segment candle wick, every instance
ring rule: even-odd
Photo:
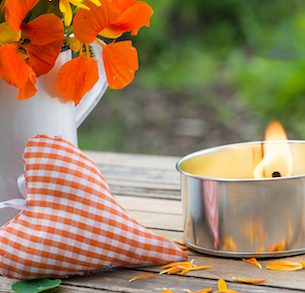
[[[276,171],[275,170],[272,174],[273,179],[274,178],[278,177],[282,177],[280,172]]]

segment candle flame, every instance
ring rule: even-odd
[[[272,121],[268,126],[266,130],[265,135],[264,154],[263,158],[256,167],[253,173],[254,178],[266,178],[279,177],[290,176],[292,173],[292,159],[291,154],[287,140],[287,136],[283,127],[278,121]]]

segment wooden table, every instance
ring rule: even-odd
[[[132,293],[161,292],[164,287],[169,288],[178,293],[183,292],[183,289],[197,290],[210,287],[216,291],[218,278],[223,278],[228,281],[229,288],[242,292],[275,292],[279,293],[294,292],[305,292],[305,270],[290,272],[283,272],[269,271],[265,268],[262,270],[238,260],[219,258],[203,255],[190,251],[190,259],[194,259],[197,265],[214,265],[213,269],[191,272],[185,276],[173,275],[158,275],[160,267],[149,267],[134,269],[122,269],[87,277],[72,278],[65,280],[56,292],[67,292],[71,293],[86,292],[96,293],[101,292],[128,292]],[[105,153],[87,152],[89,156],[97,162],[119,202],[126,207],[137,220],[154,231],[171,239],[182,239],[182,208],[180,200],[179,175],[175,168],[176,157],[167,157]],[[256,279],[267,278],[267,282],[261,285],[248,285],[232,282],[232,276]],[[128,279],[146,272],[156,272],[156,278],[144,279],[129,283]],[[14,281],[0,276],[0,292],[10,292],[11,285]],[[290,260],[305,260],[305,256],[289,257]],[[270,260],[260,262],[264,266]]]

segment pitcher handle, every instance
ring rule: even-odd
[[[84,96],[79,105],[76,106],[76,127],[78,128],[82,123],[95,107],[100,100],[104,94],[108,86],[104,69],[103,61],[101,55],[102,49],[97,43],[92,44],[92,49],[94,53],[96,60],[97,58],[98,64],[99,80],[89,92]]]

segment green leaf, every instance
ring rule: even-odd
[[[62,281],[58,279],[54,280],[44,279],[36,279],[38,280],[24,281],[19,281],[13,284],[12,286],[12,290],[16,293],[37,293],[41,292],[58,287],[61,283]]]

